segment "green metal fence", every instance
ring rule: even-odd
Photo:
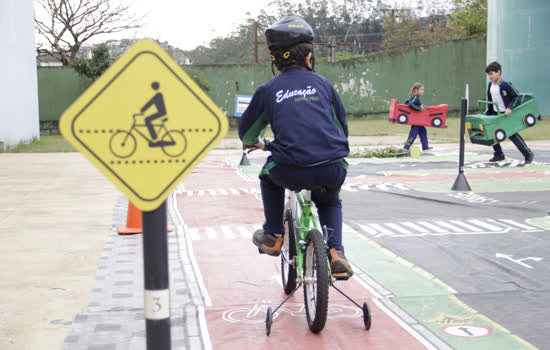
[[[483,99],[485,92],[485,63],[486,49],[485,40],[464,39],[386,54],[379,54],[359,60],[330,64],[316,64],[316,71],[329,79],[340,94],[348,114],[356,116],[382,115],[388,112],[390,99],[396,98],[402,103],[408,96],[410,87],[416,80],[425,84],[425,94],[421,101],[426,105],[431,105],[444,103],[449,104],[450,110],[458,110],[465,90],[465,84],[469,84],[471,100]],[[259,86],[273,77],[270,65],[185,65],[183,69],[197,77],[209,87],[208,95],[229,116],[234,116],[235,95],[239,94],[252,95]],[[40,121],[57,120],[65,109],[89,86],[90,81],[81,77],[70,68],[39,68],[38,75],[40,114]]]

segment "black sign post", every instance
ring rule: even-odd
[[[471,189],[464,174],[464,162],[465,140],[465,121],[467,105],[467,100],[464,98],[462,98],[461,103],[460,128],[460,138],[459,161],[459,172],[457,177],[452,187],[452,190],[459,191],[471,191]]]
[[[144,272],[145,291],[144,292],[145,301],[144,305],[146,324],[147,350],[171,350],[170,312],[169,274],[168,261],[167,219],[166,204],[165,200],[158,209],[151,211],[142,211],[143,238]]]

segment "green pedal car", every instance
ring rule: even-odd
[[[534,94],[529,93],[519,94],[520,104],[513,109],[510,116],[506,116],[503,112],[499,111],[498,106],[495,102],[485,101],[477,101],[481,112],[484,110],[483,105],[493,104],[498,114],[494,115],[477,114],[475,115],[467,115],[465,125],[470,139],[472,143],[490,146],[503,141],[508,137],[517,133],[522,130],[535,125],[542,120],[539,110],[538,104]]]

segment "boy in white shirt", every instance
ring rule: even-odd
[[[512,109],[518,105],[519,96],[517,91],[513,88],[511,84],[501,79],[501,65],[497,62],[491,62],[486,68],[486,72],[490,80],[487,91],[487,100],[498,104],[498,109],[502,114],[503,110],[507,117],[512,113]],[[523,155],[525,159],[524,165],[530,164],[533,160],[534,156],[533,152],[529,149],[521,136],[517,132],[516,134],[509,136],[509,138]],[[499,143],[493,145],[494,155],[490,160],[490,162],[495,162],[504,160],[505,158],[502,148]],[[496,115],[497,113],[492,104],[488,104],[486,115]]]

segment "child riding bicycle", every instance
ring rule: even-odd
[[[273,256],[280,255],[284,229],[283,223],[285,188],[291,190],[311,189],[313,201],[317,207],[321,226],[327,226],[329,234],[328,244],[332,272],[353,274],[352,270],[345,256],[342,241],[342,207],[339,193],[347,173],[347,162],[343,159],[349,154],[348,131],[344,108],[339,96],[328,80],[313,71],[313,31],[310,25],[301,18],[291,16],[283,18],[270,26],[265,32],[267,43],[271,54],[272,62],[281,73],[258,88],[246,110],[239,121],[239,135],[244,145],[250,148],[266,150],[272,152],[259,175],[265,219],[264,227],[253,234],[253,242],[263,253]],[[274,134],[274,141],[258,140],[269,123]]]

